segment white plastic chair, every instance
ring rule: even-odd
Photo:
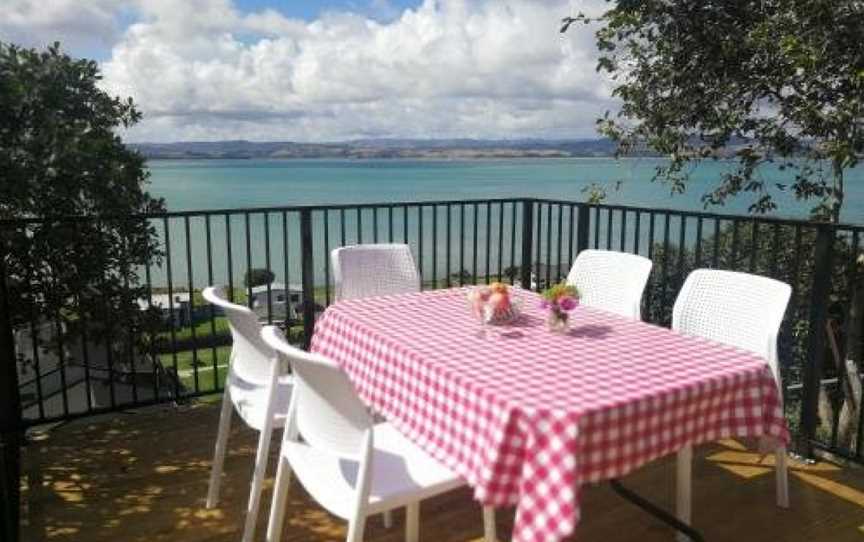
[[[766,277],[731,271],[701,269],[692,272],[687,278],[677,298],[673,309],[672,328],[680,333],[701,337],[750,351],[766,359],[777,383],[782,398],[781,382],[778,365],[777,338],[791,294],[791,288],[788,284]],[[692,447],[688,446],[678,453],[678,508],[679,518],[689,523],[691,508],[691,481]],[[789,507],[787,456],[785,445],[775,451],[777,505],[784,508]]]
[[[337,248],[330,253],[335,286],[335,301],[375,296],[416,292],[421,291],[420,277],[408,244],[364,244]]]
[[[281,372],[277,355],[260,337],[261,327],[256,314],[246,307],[227,302],[221,288],[207,287],[202,294],[207,301],[222,308],[228,319],[233,341],[228,372],[225,383],[218,431],[206,505],[209,509],[218,505],[220,484],[232,414],[235,409],[248,426],[260,432],[242,541],[251,542],[257,518],[273,427],[284,427],[292,388],[292,376]]]
[[[366,516],[406,506],[406,538],[408,542],[417,542],[419,537],[419,504],[421,500],[461,487],[465,482],[404,437],[388,423],[374,424],[372,416],[360,400],[348,378],[336,364],[318,355],[308,353],[290,346],[275,326],[266,326],[261,333],[264,341],[290,361],[295,379],[295,387],[283,436],[266,541],[278,542],[281,536],[291,474],[295,475],[309,494],[329,512],[349,521],[347,542],[362,542]],[[486,542],[495,542],[494,522],[488,508],[484,508],[484,528]]]
[[[579,253],[572,266],[567,278],[567,283],[576,286],[580,293],[580,303],[586,306],[597,308],[637,320],[641,319],[641,303],[643,292],[652,268],[652,262],[647,258],[637,255],[614,251],[598,250],[584,250]]]

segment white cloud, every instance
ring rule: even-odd
[[[122,0],[1,0],[0,5],[0,40],[31,47],[43,47],[58,40],[65,46],[83,50],[104,48],[114,43],[119,36],[120,31],[118,19],[124,5],[130,2]]]
[[[578,137],[594,135],[594,119],[611,106],[608,83],[595,73],[596,56],[592,29],[579,25],[562,37],[557,31],[561,17],[572,13],[568,0],[427,0],[418,8],[395,13],[387,0],[366,4],[381,16],[331,11],[311,22],[288,18],[273,10],[241,14],[229,0],[137,0],[139,18],[118,37],[104,66],[104,86],[113,94],[135,97],[146,119],[126,136],[133,141],[161,141],[200,139],[335,140],[363,137]],[[108,11],[110,0],[93,0]],[[603,0],[579,1],[600,7]]]

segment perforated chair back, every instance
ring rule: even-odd
[[[685,334],[698,336],[753,352],[767,360],[779,385],[777,341],[780,328],[792,291],[788,284],[766,277],[744,273],[718,270],[701,269],[692,272],[687,278],[676,300],[673,310],[672,328]]]
[[[572,266],[567,278],[567,283],[578,287],[581,296],[580,303],[586,306],[597,308],[634,319],[641,319],[641,300],[652,266],[652,261],[642,256],[620,252],[601,250],[584,250],[579,253]]]
[[[420,291],[420,277],[408,244],[363,244],[334,249],[331,253],[331,260],[334,278],[336,301],[384,295],[416,292]]]
[[[373,425],[372,417],[357,395],[353,386],[342,370],[333,362],[319,355],[306,352],[288,344],[276,326],[266,326],[262,333],[263,340],[272,348],[281,354],[290,362],[294,377],[294,388],[291,406],[289,410],[289,423],[293,423],[306,443],[313,448],[346,458],[359,459],[363,451],[364,438]]]
[[[221,288],[212,286],[204,289],[202,295],[208,302],[221,308],[228,319],[233,341],[230,359],[230,369],[232,374],[245,381],[260,385],[269,385],[271,378],[271,360],[275,357],[275,353],[262,339],[260,335],[261,329],[257,315],[247,307],[235,304],[227,300]]]

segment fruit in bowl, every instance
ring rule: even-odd
[[[483,323],[494,325],[502,325],[510,323],[517,319],[519,315],[519,300],[512,292],[509,286],[499,282],[495,282],[487,286],[483,286],[471,289],[468,294],[468,301],[473,314]]]

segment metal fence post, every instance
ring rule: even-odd
[[[531,277],[533,264],[531,262],[533,250],[533,241],[534,235],[533,230],[534,218],[533,220],[534,200],[528,199],[522,201],[522,252],[521,257],[520,280],[522,288],[531,289]]]
[[[302,302],[303,310],[304,348],[308,350],[311,344],[312,335],[314,331],[315,311],[316,305],[314,287],[313,245],[312,222],[312,210],[303,208],[300,212],[301,254],[301,268],[303,297]]]
[[[0,244],[0,523],[0,532],[5,540],[14,541],[18,540],[19,530],[21,454],[20,449],[23,426],[16,365],[14,341],[11,318],[5,250]]]
[[[584,250],[588,249],[589,243],[590,217],[590,207],[583,203],[579,203],[577,207],[577,255]]]
[[[817,228],[817,233],[814,251],[814,269],[810,303],[807,362],[804,373],[804,384],[801,416],[802,430],[799,441],[799,453],[808,457],[813,457],[812,441],[815,437],[818,421],[818,409],[822,372],[826,349],[826,323],[831,285],[831,275],[835,236],[835,227],[830,224],[820,224]]]

